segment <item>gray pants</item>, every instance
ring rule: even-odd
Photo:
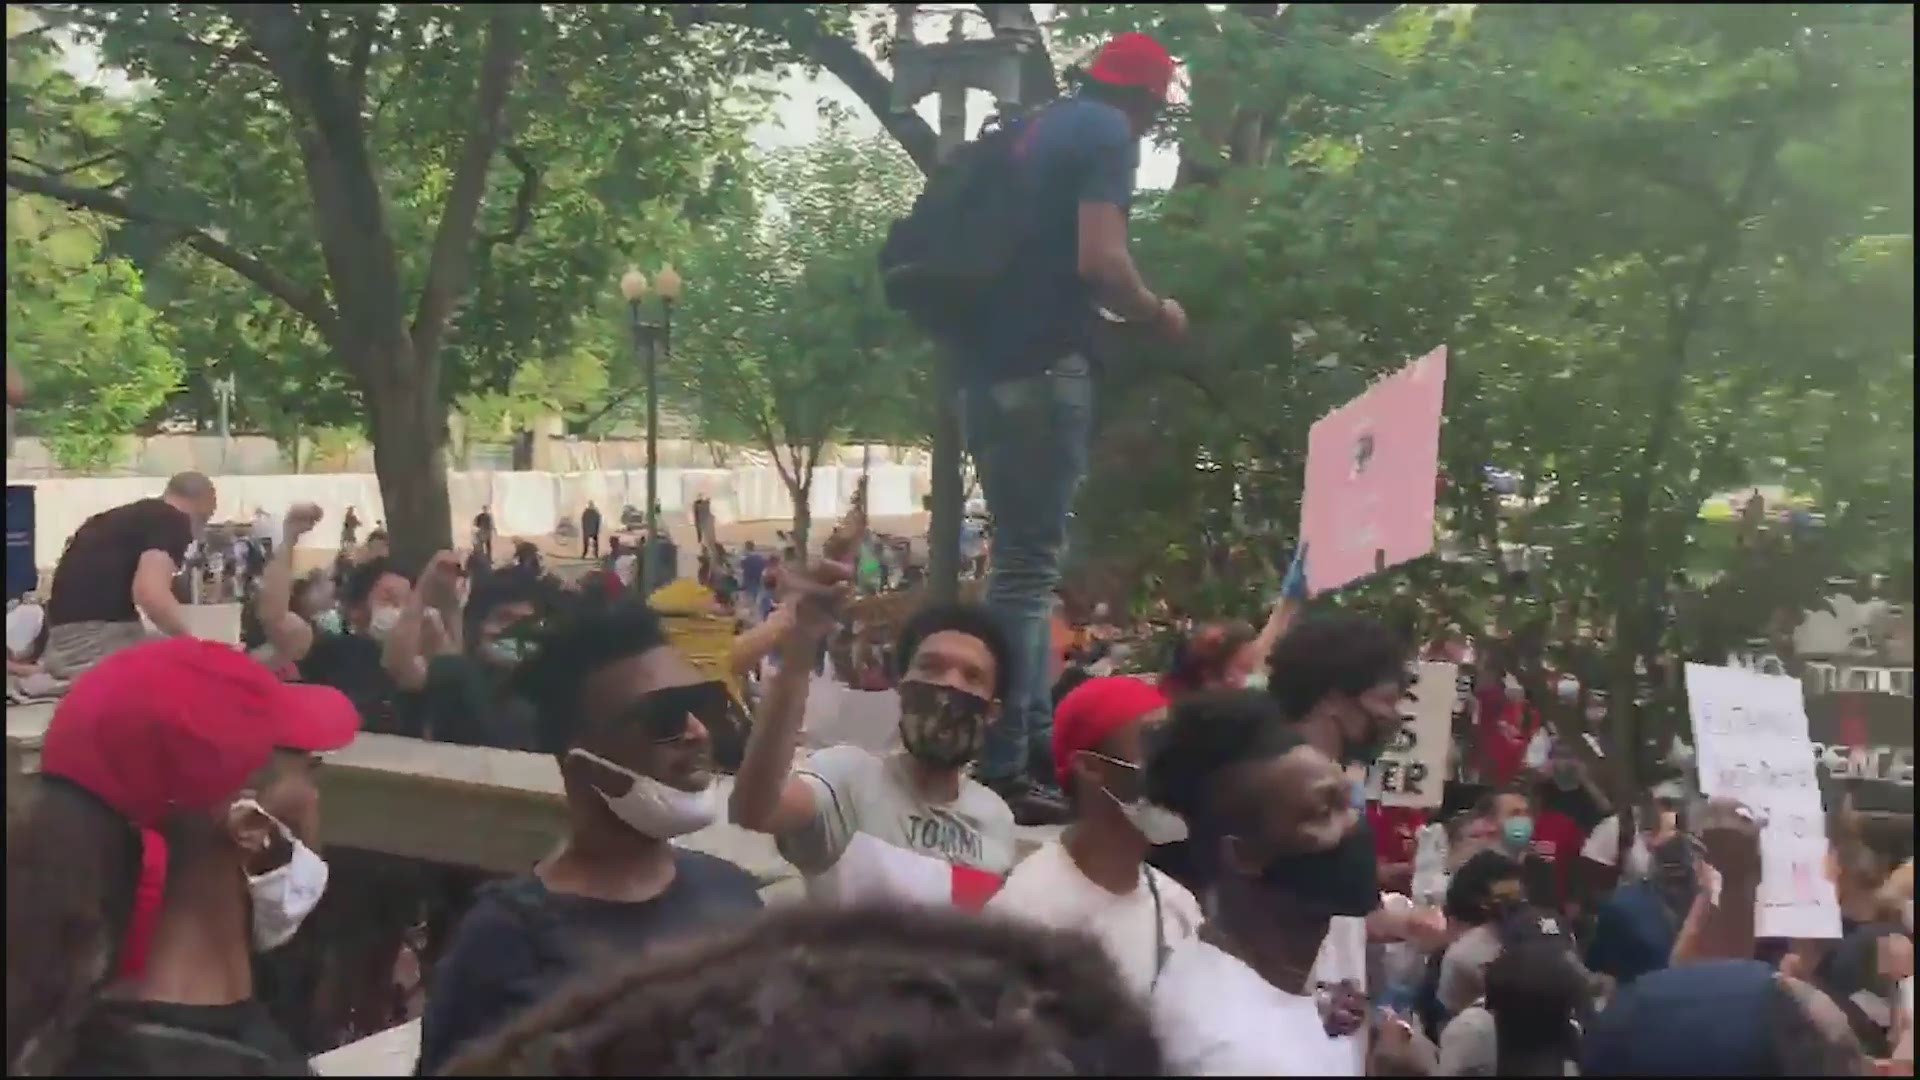
[[[113,653],[148,640],[151,635],[143,623],[137,619],[129,622],[87,621],[54,626],[49,629],[46,649],[42,658],[42,665],[47,674],[56,679],[70,682]]]

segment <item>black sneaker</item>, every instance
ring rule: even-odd
[[[1063,825],[1071,820],[1071,811],[1064,797],[1057,789],[1037,784],[1024,776],[1000,780],[983,780],[984,784],[1001,796],[1013,813],[1017,825],[1024,826]]]

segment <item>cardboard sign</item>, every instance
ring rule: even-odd
[[[1435,808],[1442,804],[1455,698],[1457,665],[1445,662],[1423,662],[1418,665],[1418,678],[1412,689],[1412,700],[1405,705],[1406,722],[1368,772],[1366,796],[1384,806]]]
[[[1310,592],[1318,595],[1433,551],[1438,452],[1447,356],[1445,345],[1371,386],[1366,392],[1317,421],[1310,430],[1302,514],[1302,535],[1309,547],[1307,571]]]
[[[1701,791],[1705,796],[1736,799],[1766,818],[1761,834],[1762,876],[1757,895],[1756,934],[1761,937],[1834,938],[1841,936],[1840,913],[1834,886],[1824,873],[1828,849],[1824,809],[1800,683],[1795,679],[1690,663],[1685,672]]]

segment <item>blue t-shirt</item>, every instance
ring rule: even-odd
[[[1679,930],[1679,922],[1652,886],[1643,881],[1620,886],[1597,909],[1594,930],[1585,961],[1589,970],[1614,977],[1621,984],[1629,983],[1643,975],[1666,967]]]
[[[1140,149],[1127,117],[1119,108],[1084,96],[1058,101],[1025,120],[1014,149],[1016,180],[1031,191],[1036,205],[1032,229],[1016,255],[1017,270],[989,294],[988,307],[994,317],[981,320],[978,332],[955,343],[963,355],[962,376],[975,386],[1036,374],[1068,354],[1089,355],[1096,300],[1078,272],[1078,210],[1081,203],[1106,203],[1130,211]]]
[[[760,585],[766,565],[766,557],[758,552],[744,554],[740,562],[741,583],[747,590],[757,590]]]

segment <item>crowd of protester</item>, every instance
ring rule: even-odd
[[[1178,341],[1186,314],[1145,288],[1125,251],[1133,150],[1166,102],[1174,63],[1150,37],[1126,33],[1101,50],[1083,85],[1023,147],[1070,186],[1041,201],[1078,209],[1079,232],[1052,227],[1020,293],[1075,309],[1075,326],[1019,305],[969,346],[1042,364],[1003,370],[967,397],[967,424],[996,530],[985,604],[923,605],[879,649],[846,613],[857,591],[892,586],[885,550],[868,544],[861,499],[815,557],[797,543],[729,558],[702,514],[700,572],[681,581],[675,559],[639,572],[615,544],[586,575],[563,580],[524,542],[498,565],[491,514],[475,519],[473,548],[405,567],[350,514],[333,573],[295,575],[294,549],[321,521],[315,506],[290,510],[258,570],[240,650],[189,636],[170,583],[217,504],[206,477],[183,473],[158,497],[94,517],[76,533],[27,656],[8,658],[67,680],[40,747],[38,780],[7,821],[7,1059],[8,1075],[306,1075],[312,1055],[420,1013],[418,1072],[448,1075],[1427,1075],[1790,1076],[1912,1073],[1912,849],[1872,845],[1842,790],[1828,792],[1829,868],[1844,918],[1834,941],[1755,939],[1761,822],[1742,804],[1705,798],[1685,754],[1654,761],[1546,721],[1494,640],[1470,658],[1471,634],[1418,643],[1365,615],[1309,610],[1303,546],[1264,625],[1185,621],[1161,671],[1122,670],[1127,634],[1097,605],[1085,621],[1057,592],[1066,513],[1084,461],[1092,393],[1078,318],[1094,298]],[[526,872],[502,877],[320,844],[320,759],[363,731],[550,756],[562,782],[565,834]],[[1368,772],[1400,733],[1419,655],[1462,662],[1449,780],[1438,808],[1385,807],[1368,795]],[[811,681],[829,663],[842,680],[895,698],[899,748],[801,747]],[[768,836],[805,895],[771,904],[753,873],[677,842],[723,823]],[[1057,815],[1065,829],[1027,850],[1022,824]],[[597,507],[582,555],[599,555]]]
[[[1010,690],[1013,649],[999,619],[968,605],[922,608],[892,643],[902,749],[889,755],[847,745],[796,755],[807,682],[836,634],[856,573],[856,539],[836,532],[822,560],[790,566],[776,618],[743,634],[709,589],[711,611],[498,569],[472,580],[449,552],[412,579],[378,556],[352,557],[342,576],[293,577],[291,552],[319,515],[296,507],[258,588],[252,655],[184,638],[120,649],[83,674],[59,704],[42,753],[39,790],[8,830],[8,1064],[12,1073],[298,1073],[312,1053],[406,1017],[392,984],[395,957],[412,948],[425,975],[419,1069],[450,1074],[939,1071],[1119,1075],[1726,1075],[1856,1075],[1910,1051],[1911,865],[1864,847],[1842,799],[1830,817],[1846,934],[1772,949],[1752,936],[1759,826],[1738,804],[1700,801],[1692,776],[1674,767],[1616,810],[1595,772],[1607,764],[1562,739],[1463,807],[1403,829],[1365,796],[1364,771],[1398,730],[1415,645],[1365,616],[1305,612],[1294,587],[1274,615],[1271,645],[1241,628],[1199,624],[1162,676],[1065,674],[1047,758],[1072,823],[1023,857],[1012,809],[971,773]],[[568,831],[553,853],[523,874],[499,879],[318,846],[317,758],[365,729],[552,755],[564,784]],[[762,911],[761,883],[740,867],[673,842],[723,821],[770,835],[804,882],[805,898]],[[739,729],[745,674],[773,661],[726,790],[716,733]],[[1410,897],[1418,847],[1431,845],[1446,883]],[[719,652],[677,621],[700,615],[729,627]],[[390,999],[366,1013],[369,986]]]

